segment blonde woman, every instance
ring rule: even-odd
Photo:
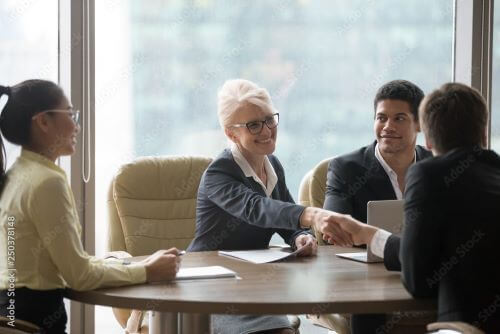
[[[310,256],[316,254],[317,242],[307,228],[314,224],[321,230],[328,228],[334,230],[333,237],[338,245],[351,245],[350,237],[339,229],[335,224],[325,225],[324,219],[334,213],[316,208],[305,207],[295,204],[285,182],[285,173],[278,159],[273,155],[276,145],[279,120],[279,114],[272,104],[270,96],[266,90],[247,80],[238,79],[226,81],[218,95],[218,116],[220,124],[226,136],[231,141],[231,147],[223,151],[210,165],[202,177],[197,198],[196,233],[188,251],[227,250],[237,250],[267,248],[273,234],[278,233],[292,248],[303,248],[301,255]],[[253,333],[294,333],[286,316],[217,315],[212,318],[213,331],[218,334]]]

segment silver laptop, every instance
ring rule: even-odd
[[[378,227],[397,235],[401,235],[404,218],[404,200],[385,200],[383,201],[371,201],[367,203],[367,224]],[[370,250],[370,246],[367,245],[367,252],[341,253],[335,254],[339,257],[366,263],[383,262],[383,259],[373,254]]]

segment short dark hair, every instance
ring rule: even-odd
[[[485,137],[488,121],[488,112],[486,102],[479,92],[475,89],[460,83],[448,83],[426,96],[420,107],[420,113],[423,129],[432,145],[439,153],[443,154],[455,148],[470,146],[486,146]]]
[[[410,106],[410,110],[414,118],[414,119],[418,121],[418,107],[424,96],[423,91],[417,86],[411,82],[406,80],[394,80],[385,84],[379,88],[376,94],[374,101],[374,109],[376,113],[377,104],[381,101],[388,99],[397,100],[401,100],[407,102]]]

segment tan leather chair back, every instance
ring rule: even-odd
[[[322,207],[325,199],[326,186],[328,165],[333,158],[329,158],[322,161],[312,170],[310,184],[310,201],[312,206],[317,207]]]
[[[123,166],[116,175],[110,188],[107,201],[110,221],[109,230],[108,246],[110,251],[124,250],[134,256],[151,254],[157,250],[173,247],[184,249],[188,246],[194,236],[195,224],[196,198],[201,176],[210,163],[212,159],[201,157],[144,157]]]
[[[328,168],[329,162],[334,158],[330,158],[323,160],[310,172],[309,191],[309,199],[310,205],[314,207],[318,207],[322,208],[325,198],[327,175]],[[325,243],[322,238],[322,234],[318,231],[316,231],[312,228],[317,239],[319,245],[324,245]]]
[[[310,170],[310,171],[306,173],[304,177],[303,177],[299,186],[298,200],[299,204],[308,207],[308,206],[312,206],[310,200],[310,184],[312,172],[312,170]]]

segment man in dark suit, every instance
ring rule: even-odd
[[[355,244],[380,243],[382,251],[378,255],[383,257],[387,270],[401,270],[403,283],[409,292],[416,298],[438,298],[438,321],[459,321],[474,325],[487,333],[500,333],[500,273],[497,248],[500,243],[500,158],[495,152],[486,149],[488,118],[486,103],[476,90],[458,83],[448,83],[425,98],[420,107],[420,120],[425,135],[427,147],[431,149],[435,157],[414,165],[408,170],[405,198],[405,224],[402,237],[391,235],[387,232],[362,223],[347,215],[334,220],[345,230],[350,233]]]
[[[334,158],[330,163],[328,169],[324,208],[328,210],[351,215],[362,222],[366,222],[367,202],[375,200],[392,200],[401,199],[405,189],[404,179],[408,168],[415,162],[431,156],[431,152],[416,144],[417,135],[420,130],[418,118],[418,107],[424,95],[421,89],[409,81],[401,80],[396,80],[383,85],[378,91],[374,100],[374,129],[376,140],[371,144],[348,154]]]
[[[367,209],[367,202],[377,200],[391,200],[402,199],[405,187],[405,176],[409,167],[416,162],[431,156],[431,152],[416,144],[417,135],[420,130],[418,115],[418,107],[424,95],[421,89],[411,82],[403,80],[394,80],[380,87],[374,99],[374,131],[376,139],[373,143],[351,153],[334,158],[329,164],[327,176],[327,186],[325,196],[324,209],[350,215],[362,222],[366,223]],[[383,326],[386,320],[386,315],[352,315],[351,320],[352,333],[370,333]]]

